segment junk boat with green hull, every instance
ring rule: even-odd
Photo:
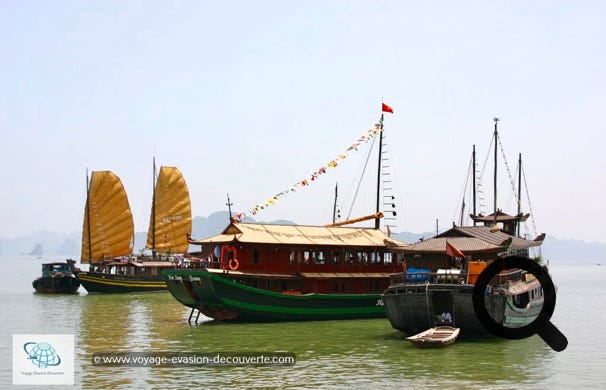
[[[413,335],[435,326],[445,314],[451,319],[450,325],[460,328],[461,337],[492,336],[478,320],[473,307],[472,294],[476,280],[487,265],[498,258],[509,257],[531,258],[538,262],[541,256],[533,256],[544,242],[545,234],[536,235],[534,239],[519,238],[520,224],[526,221],[530,215],[521,212],[521,190],[522,169],[520,156],[517,201],[518,209],[516,215],[509,215],[496,208],[496,171],[498,135],[495,117],[494,143],[495,160],[494,212],[488,215],[476,214],[475,149],[473,155],[474,178],[473,183],[473,213],[469,215],[474,222],[474,226],[456,226],[432,238],[412,244],[401,249],[406,258],[403,272],[392,275],[390,287],[382,294],[388,318],[393,327],[409,335]],[[541,311],[544,299],[541,285],[532,274],[517,268],[500,273],[489,282],[485,295],[485,302],[488,313],[498,323],[511,327],[521,327],[533,321]],[[461,207],[461,225],[464,211]]]
[[[402,267],[401,256],[394,253],[394,249],[406,245],[391,239],[380,230],[372,228],[332,227],[262,224],[233,222],[221,234],[199,241],[191,240],[189,244],[202,246],[204,259],[193,264],[200,269],[167,269],[162,272],[170,292],[182,304],[192,309],[190,320],[195,310],[208,317],[223,321],[256,322],[346,319],[386,317],[380,294],[389,286],[389,275]]]
[[[191,309],[190,322],[195,311],[216,320],[250,322],[325,320],[386,317],[380,294],[389,286],[389,275],[401,269],[403,256],[395,251],[406,244],[390,238],[388,225],[386,235],[379,227],[384,214],[380,210],[380,199],[388,199],[382,204],[390,209],[384,213],[395,215],[393,197],[380,194],[380,186],[386,181],[386,172],[381,173],[382,163],[387,159],[382,151],[383,135],[383,115],[381,120],[346,150],[353,151],[361,144],[379,135],[377,184],[375,213],[365,217],[335,223],[336,199],[332,225],[312,226],[246,223],[234,218],[221,234],[198,241],[190,240],[191,245],[201,245],[202,260],[190,264],[196,269],[172,269],[162,271],[169,290],[178,301]],[[337,161],[347,156],[341,155],[298,184],[304,186],[315,180],[329,168],[337,166]],[[349,224],[361,222],[374,219],[374,227],[344,227]],[[254,210],[263,209],[288,191],[284,191]],[[383,103],[383,112],[394,112]]]
[[[180,254],[187,252],[189,246],[187,236],[191,231],[191,207],[188,189],[181,172],[175,167],[161,167],[156,182],[156,170],[154,161],[154,193],[146,248],[152,251],[151,255],[133,255],[134,229],[133,218],[126,193],[120,179],[111,171],[93,171],[89,182],[87,177],[87,200],[84,213],[81,264],[89,264],[88,272],[77,268],[73,259],[68,261],[75,275],[89,293],[118,293],[168,291],[160,271],[164,269],[177,267],[181,262]]]

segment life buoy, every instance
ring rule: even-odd
[[[239,267],[239,263],[237,259],[236,258],[232,258],[229,262],[229,264],[228,265],[230,270],[234,271],[238,269]]]
[[[237,259],[237,251],[235,247],[231,245],[226,245],[221,248],[221,256],[220,261],[222,270],[228,268],[234,270],[239,266]],[[235,259],[235,265],[233,263]],[[233,265],[236,268],[232,268]]]

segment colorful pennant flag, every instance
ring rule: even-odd
[[[308,178],[304,178],[298,181],[288,189],[277,194],[267,200],[256,205],[249,209],[249,214],[254,215],[265,208],[273,204],[279,199],[287,195],[291,192],[295,192],[297,188],[308,186],[311,182],[316,180],[322,175],[326,174],[328,169],[338,167],[338,161],[346,159],[351,151],[357,151],[359,146],[366,144],[383,130],[382,118],[381,120],[358,138],[358,140],[347,148],[344,154],[340,154],[335,158],[311,174]],[[237,214],[237,219],[242,220],[248,218],[247,213],[242,212]],[[383,103],[383,112],[387,106],[388,112],[393,112],[393,110]]]

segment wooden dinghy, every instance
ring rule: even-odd
[[[460,332],[460,328],[456,328],[451,326],[436,326],[406,339],[418,347],[443,347],[454,343]]]

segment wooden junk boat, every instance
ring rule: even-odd
[[[395,252],[395,248],[402,247],[404,243],[392,239],[378,227],[383,214],[379,210],[379,192],[377,183],[377,211],[368,217],[376,222],[374,227],[346,227],[341,223],[323,226],[313,226],[247,223],[232,219],[229,224],[220,234],[200,240],[190,240],[190,245],[200,245],[203,258],[207,266],[202,269],[167,269],[162,272],[170,292],[179,302],[191,309],[190,322],[195,311],[213,319],[222,321],[255,322],[385,318],[385,313],[381,293],[389,286],[389,275],[402,268],[403,254]],[[382,120],[369,131],[370,137],[383,134]],[[381,163],[381,153],[379,153],[379,174]]]
[[[133,217],[125,190],[119,177],[110,171],[93,171],[89,182],[87,177],[87,198],[84,216],[82,241],[81,264],[89,264],[89,271],[76,268],[74,260],[68,260],[75,275],[89,293],[116,293],[168,291],[161,274],[162,269],[178,267],[180,254],[187,252],[189,245],[186,237],[191,231],[191,206],[188,188],[181,172],[175,167],[162,166],[156,180],[156,167],[154,159],[154,193],[146,248],[152,250],[152,255],[133,255],[134,231]]]
[[[473,226],[456,226],[434,237],[412,244],[401,249],[406,255],[406,264],[402,272],[393,275],[390,287],[382,294],[387,316],[393,327],[409,335],[413,335],[434,325],[435,318],[445,311],[452,313],[454,322],[465,337],[489,336],[493,335],[479,322],[473,307],[472,295],[477,278],[492,261],[505,257],[521,257],[541,261],[531,255],[531,249],[540,248],[546,234],[537,235],[535,239],[526,239],[519,236],[519,225],[530,216],[521,212],[519,200],[517,215],[509,215],[496,208],[496,183],[494,212],[487,216],[478,215],[474,212],[470,217],[475,221]],[[485,299],[487,310],[496,322],[512,327],[521,327],[533,321],[539,314],[543,305],[543,289],[531,273],[517,269],[512,269],[503,272],[493,278],[487,288]],[[495,117],[495,164],[498,138],[497,121]],[[519,183],[521,182],[521,159]],[[483,223],[483,226],[475,226],[476,223]],[[475,168],[475,148],[473,164]],[[518,192],[518,200],[522,197]]]

